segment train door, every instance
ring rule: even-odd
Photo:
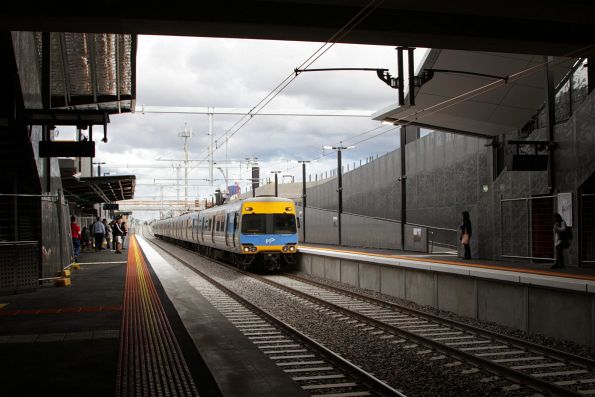
[[[230,238],[229,233],[230,229],[229,225],[230,213],[226,213],[225,216],[224,232],[225,234],[225,242],[226,246],[230,247]]]
[[[214,213],[209,220],[209,229],[211,233],[211,244],[215,244],[215,222],[216,216]]]
[[[200,243],[203,244],[204,242],[204,231],[205,217],[203,216],[199,219],[200,235]]]
[[[239,214],[237,211],[235,214],[234,212],[233,229],[233,243],[234,247],[238,247],[239,245]]]

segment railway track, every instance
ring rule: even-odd
[[[498,375],[548,394],[557,396],[578,395],[595,395],[595,362],[591,360],[451,320],[328,285],[319,283],[293,275],[279,276],[258,276],[262,281],[321,304],[388,332],[393,332],[443,353],[471,363]]]
[[[357,321],[370,326],[369,332],[381,332],[396,335],[403,341],[410,341],[424,349],[429,349],[435,353],[433,360],[449,357],[469,363],[480,369],[486,370],[498,377],[506,378],[516,384],[526,386],[542,393],[555,396],[595,395],[595,361],[475,327],[409,308],[303,278],[293,275],[276,275],[262,276],[239,270],[228,265],[222,264],[228,267],[306,301],[317,307],[322,307],[335,313],[334,318],[345,321]]]
[[[197,284],[202,295],[270,359],[307,392],[314,396],[404,396],[404,395],[369,373],[356,366],[289,325],[262,310],[195,267],[191,263],[176,255],[150,238],[149,242],[165,251],[198,276]]]

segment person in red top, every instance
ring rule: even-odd
[[[80,245],[81,231],[80,227],[76,222],[76,218],[73,214],[73,216],[71,216],[71,234],[74,252],[74,260],[77,261],[80,253]]]

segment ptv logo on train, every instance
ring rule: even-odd
[[[270,244],[274,242],[275,240],[276,242],[276,239],[271,237],[272,238],[266,238],[265,241],[266,244]]]

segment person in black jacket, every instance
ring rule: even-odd
[[[461,213],[463,217],[463,222],[460,226],[461,234],[460,240],[463,245],[464,249],[464,259],[471,259],[470,243],[470,239],[472,235],[472,228],[469,214],[468,210]]]

